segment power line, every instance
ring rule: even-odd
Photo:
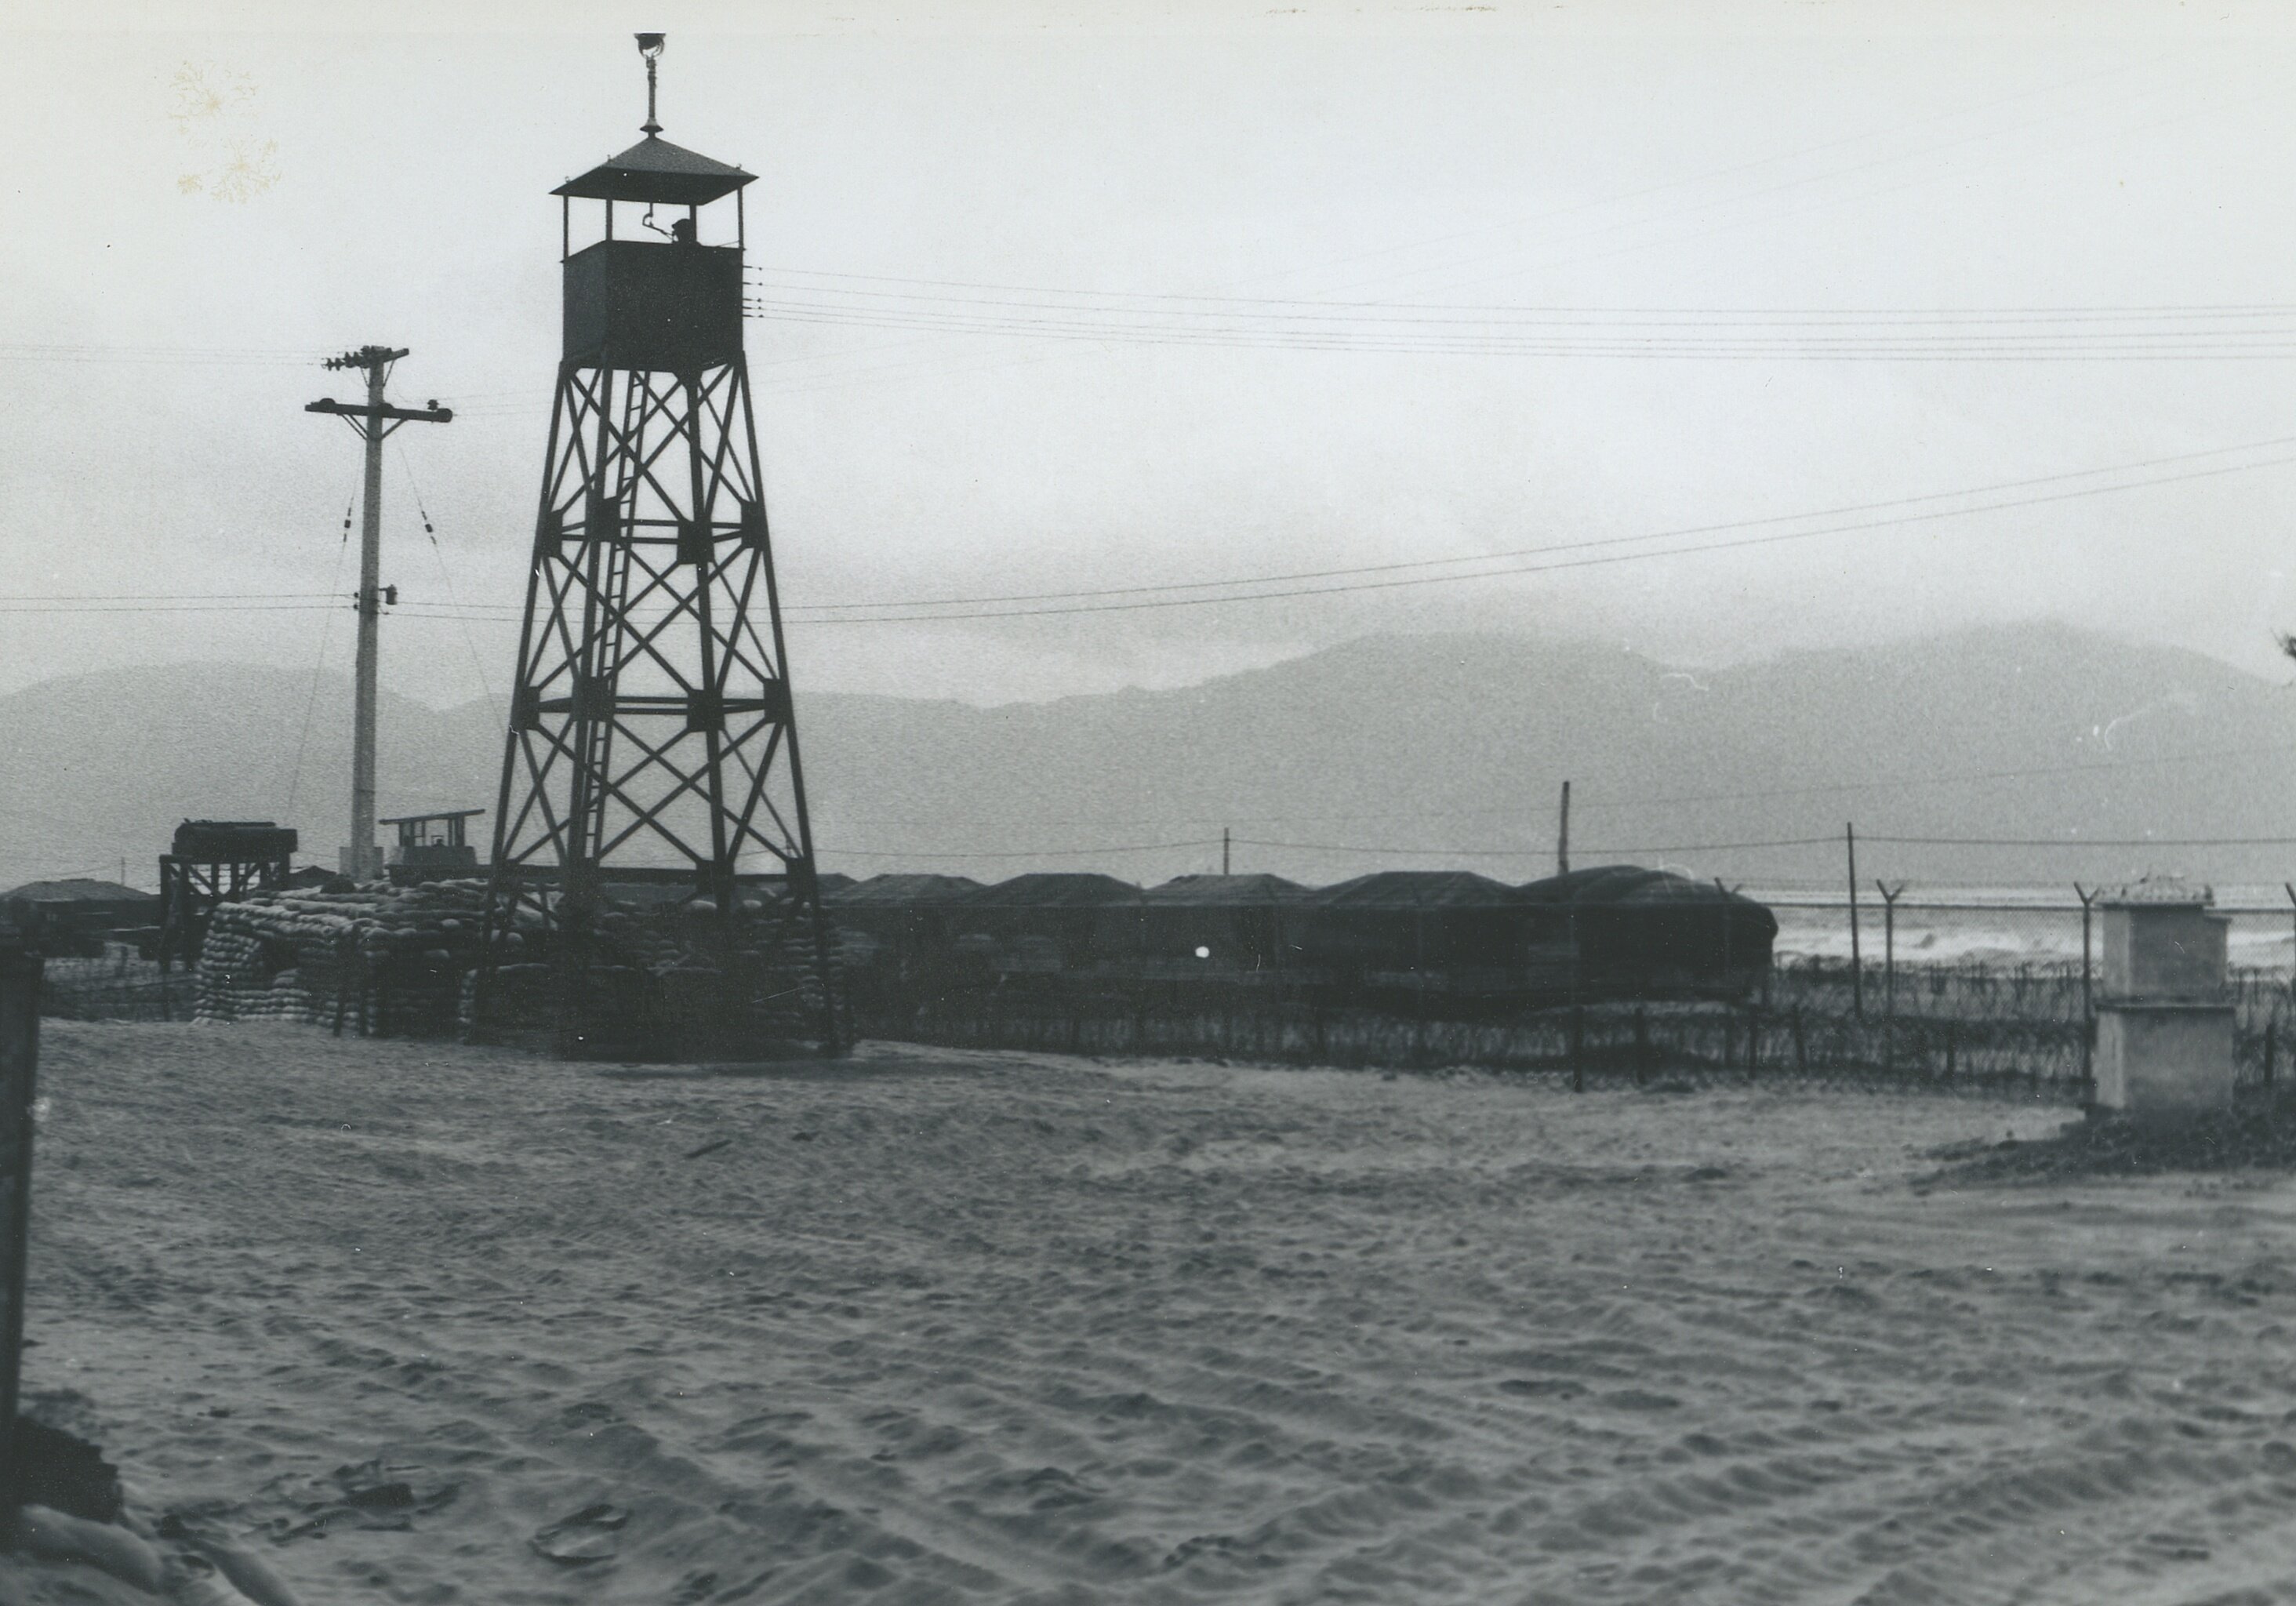
[[[1574,202],[1527,216],[1471,227],[1430,240],[1398,242],[1317,265],[1321,267],[1342,267],[1550,221],[1570,215],[1612,207],[1718,179],[1725,179],[1825,152],[1971,116],[2120,76],[2133,69],[2125,67],[2108,69],[1901,123],[1855,134],[1639,187],[1620,193]],[[922,377],[1046,362],[1065,354],[1058,348],[1032,357],[959,365],[955,368],[931,358],[877,365],[840,374],[816,375],[812,382],[776,387],[782,394],[798,394],[845,388],[876,378],[923,370]],[[1611,224],[1570,238],[1582,239],[1624,226],[1645,227],[1671,221],[1684,210],[1678,208],[1674,213],[1632,219],[1623,224]],[[1407,268],[1386,274],[1385,280],[1418,277],[1465,265],[1456,260],[1426,268]],[[909,340],[893,341],[889,349],[928,344],[938,337],[926,333]],[[1867,167],[1924,153],[1923,150],[1901,152],[1858,165]],[[1809,175],[1789,182],[1789,185],[1841,175],[1839,170],[1832,174]],[[1749,197],[1724,197],[1724,205]],[[2030,120],[2024,127],[2048,120],[2046,117]],[[1294,276],[1302,270],[1294,269],[1281,276]],[[1965,143],[1966,136],[1948,143]],[[1997,132],[1985,137],[1998,138]]]
[[[456,601],[452,578],[408,459],[401,443],[397,453],[447,594],[447,607],[457,610],[456,619],[482,692],[499,719],[504,709],[495,695],[470,627],[471,619],[459,611],[463,605]]]
[[[1085,298],[1116,304],[1127,301],[1201,303],[1212,308],[1280,307],[1345,312],[1514,315],[1548,318],[1635,321],[1751,319],[1791,323],[1949,322],[1954,323],[2074,321],[2194,317],[2296,316],[2296,302],[2028,305],[1955,307],[1906,306],[1866,307],[1758,306],[1739,307],[1637,305],[1588,307],[1561,303],[1478,303],[1333,299],[1329,298],[1252,297],[1190,292],[1084,291],[1057,287],[863,274],[758,264],[747,268],[752,275],[780,274],[1021,296]],[[842,292],[898,295],[903,291]]]
[[[2228,337],[2253,334],[2255,321],[2296,318],[2296,304],[2273,303],[2133,307],[1856,308],[1578,307],[1562,305],[1358,301],[1191,296],[1153,297],[1184,305],[1142,308],[1122,293],[1046,290],[1031,292],[1037,299],[934,289],[872,290],[811,285],[777,285],[760,281],[767,293],[925,304],[958,309],[1000,308],[1069,316],[1218,320],[1225,324],[1384,326],[1469,331],[1511,327],[1572,332],[1719,330],[1739,333],[1761,331],[1878,330],[1909,339],[1928,331],[1948,331],[1955,340],[2067,340],[2081,337],[2080,325],[2095,325],[2107,339],[2191,340],[2194,324],[2226,324],[2206,333]],[[828,300],[816,305],[832,310],[841,304]]]
[[[1101,343],[1399,355],[1558,358],[1938,362],[2151,361],[2284,360],[2296,354],[2296,330],[2276,327],[2256,331],[2109,331],[2088,334],[1902,334],[1888,340],[1809,334],[1747,336],[1604,333],[1598,338],[1558,332],[1504,334],[1454,324],[1449,333],[1362,333],[1328,322],[1313,328],[1249,327],[1233,318],[1213,326],[1071,316],[996,315],[929,307],[871,308],[784,297],[749,302],[750,315],[783,323]]]
[[[301,723],[283,817],[291,817],[299,791],[304,757],[319,690],[335,612],[330,610],[324,621],[307,698],[307,705]],[[349,537],[357,495],[356,490],[347,503],[337,553],[331,577],[331,586],[339,586]]]
[[[1289,575],[958,599],[823,605],[786,610],[789,621],[816,626],[947,622],[1105,613],[1281,600],[1465,582],[1704,554],[1969,517],[2251,471],[2296,462],[2292,454],[2030,496],[1994,499],[1972,505],[1651,551],[1617,552],[1609,549],[1706,533],[1762,528],[1835,515],[1831,512],[1784,515],[1676,530],[1550,544],[1489,556],[1428,560]],[[2294,436],[2128,464],[1844,508],[1844,513],[1963,497],[2267,447],[2296,445]],[[1395,569],[1486,564],[1471,573],[1395,575]],[[1546,562],[1517,562],[1518,558],[1593,551],[1600,554]],[[1372,574],[1390,577],[1324,586],[1292,582]],[[516,612],[493,605],[473,604],[488,617],[514,619]],[[857,611],[865,609],[950,608],[942,612]],[[1079,599],[1056,606],[1002,606],[1059,598]],[[1179,596],[1155,594],[1199,589],[1214,594]],[[1284,586],[1242,592],[1241,586]]]
[[[814,625],[952,622],[960,620],[1091,614],[1266,601],[1384,590],[1551,572],[1739,550],[2046,504],[2084,497],[2217,477],[2296,462],[2294,455],[2146,479],[2124,485],[2095,487],[1948,510],[1702,544],[1656,552],[1612,553],[1550,562],[1513,564],[1461,575],[1417,575],[1327,586],[1189,597],[1160,597],[1132,601],[939,613],[890,613],[832,619],[807,616],[795,621]],[[1568,544],[1554,550],[1569,550],[1574,545],[1618,544],[1636,537],[1618,537],[1608,543]]]
[[[80,605],[16,606],[0,599],[0,614],[19,615],[135,614],[205,613],[215,612],[250,613],[298,612],[327,610],[349,605],[347,600],[324,602],[246,602],[178,603],[113,603],[99,602]]]
[[[1858,504],[1632,535],[1602,537],[1452,557],[1224,578],[1040,593],[946,598],[881,599],[847,603],[825,603],[797,610],[965,606],[1135,595],[1173,591],[1283,584],[1506,561],[1564,552],[1606,548],[1853,515],[2123,473],[2233,455],[2296,446],[2296,436],[2284,436],[2126,463]],[[2098,494],[2123,488],[2096,487]]]

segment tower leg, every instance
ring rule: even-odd
[[[508,968],[512,935],[531,934],[548,957],[550,1032],[563,1053],[650,1052],[734,1059],[842,1046],[832,971],[833,949],[815,869],[746,377],[738,361],[697,373],[562,367],[540,505],[498,811],[487,932],[488,969]],[[477,996],[504,1009],[519,992],[480,978]]]

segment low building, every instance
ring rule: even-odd
[[[107,940],[124,936],[139,936],[158,923],[160,897],[115,881],[86,879],[31,881],[0,895],[0,908],[6,909],[12,925],[31,935],[50,956],[102,956]]]

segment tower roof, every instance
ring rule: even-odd
[[[744,186],[757,176],[650,135],[646,138],[551,192],[559,196],[685,205],[703,205]]]

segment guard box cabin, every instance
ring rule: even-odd
[[[394,884],[402,885],[474,876],[478,869],[476,848],[467,842],[466,821],[487,811],[476,808],[385,818],[378,823],[397,827],[398,842],[389,852],[385,872]]]
[[[755,176],[649,135],[643,141],[552,192],[561,197],[563,283],[563,359],[570,366],[692,374],[734,361],[742,350],[742,260],[745,228],[740,192]],[[573,248],[571,201],[577,198],[603,201],[603,237],[577,250]],[[701,244],[701,208],[731,195],[734,201],[731,243]],[[617,234],[618,204],[642,207],[643,212],[621,214],[622,233]]]

